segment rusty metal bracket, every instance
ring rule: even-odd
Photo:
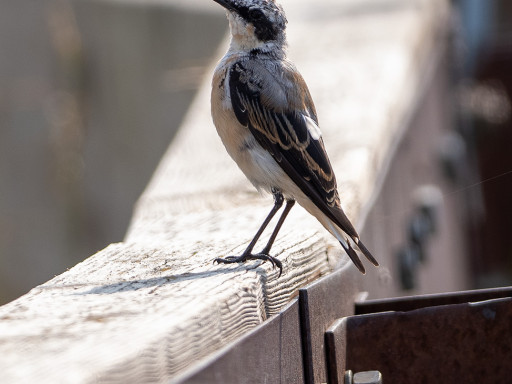
[[[487,383],[510,382],[512,372],[512,326],[512,287],[491,289],[360,302],[356,306],[357,315],[337,320],[326,334],[327,356],[329,371],[330,383],[342,383],[340,376],[347,380],[347,376],[343,376],[345,367],[355,372],[379,370],[386,381],[394,384],[423,383]]]
[[[436,294],[411,296],[407,296],[395,298],[359,301],[355,303],[355,315],[391,311],[409,311],[422,308],[444,305],[460,304],[470,302],[476,302],[500,298],[512,297],[512,287],[502,287],[498,288],[493,288]]]

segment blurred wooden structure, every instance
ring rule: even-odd
[[[329,380],[324,335],[336,320],[354,314],[354,304],[366,290],[373,299],[404,294],[404,285],[410,293],[453,291],[467,288],[462,206],[449,181],[444,178],[439,164],[441,139],[452,130],[450,15],[449,3],[444,0],[378,1],[283,0],[289,21],[290,58],[296,63],[308,83],[316,103],[327,148],[337,175],[343,204],[383,266],[362,277],[350,263],[334,239],[300,207],[293,209],[273,250],[283,262],[284,271],[281,277],[268,264],[212,265],[212,259],[241,251],[272,203],[255,192],[225,153],[209,117],[209,81],[205,80],[180,129],[136,207],[124,242],[112,245],[69,270],[0,309],[0,367],[5,382],[136,383],[148,382],[215,383],[322,383]]]

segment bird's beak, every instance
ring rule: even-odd
[[[236,12],[237,10],[230,0],[214,0],[214,1],[222,6],[226,9],[230,11]]]

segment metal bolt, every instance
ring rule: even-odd
[[[382,384],[382,374],[378,371],[370,371],[360,372],[353,374],[351,370],[345,371],[345,380],[344,384]]]
[[[353,384],[353,374],[351,370],[347,370],[345,373],[345,377],[344,384]]]
[[[353,378],[353,384],[382,384],[382,376],[380,372],[378,371],[367,371],[365,372],[360,372],[355,374]]]

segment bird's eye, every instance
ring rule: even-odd
[[[262,11],[258,9],[252,9],[254,10],[250,10],[249,15],[252,20],[260,20],[264,18],[264,15]]]

